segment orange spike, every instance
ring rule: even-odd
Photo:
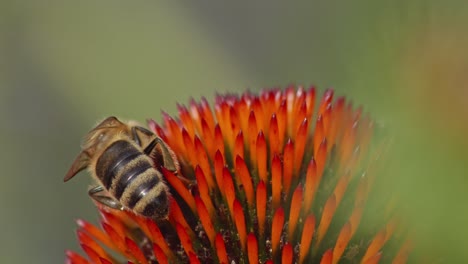
[[[269,139],[270,153],[277,154],[281,153],[280,152],[280,147],[281,149],[280,141],[278,123],[277,117],[274,113],[271,118],[269,130]]]
[[[293,157],[294,145],[290,139],[289,139],[284,149],[283,158],[283,192],[287,195],[289,195],[290,190],[293,176],[294,162]]]
[[[303,120],[307,118],[307,108],[306,104],[304,100],[302,100],[302,101],[299,108],[298,107],[297,112],[294,117],[294,127],[292,127],[292,129],[291,134],[294,139],[297,137],[297,132],[303,121]]]
[[[375,264],[379,263],[380,259],[382,256],[382,252],[380,252],[376,253],[376,254],[365,261],[360,262],[363,264]]]
[[[271,182],[272,188],[272,209],[274,210],[279,207],[281,200],[281,192],[282,184],[281,180],[282,178],[282,174],[281,161],[278,155],[275,154],[272,161],[271,170],[272,178]]]
[[[311,86],[307,92],[305,101],[307,106],[307,119],[309,119],[310,120],[314,111],[315,104],[315,100],[316,90],[314,86]]]
[[[169,263],[167,258],[164,252],[157,244],[153,244],[153,253],[158,262],[158,263],[163,264],[167,264]]]
[[[199,110],[199,107],[196,101],[192,98],[191,99],[189,103],[189,111],[197,131],[200,133],[201,133],[201,126],[200,121],[202,117],[201,118],[201,114]]]
[[[223,157],[224,157],[225,153],[224,144],[225,146],[224,141],[220,126],[218,123],[215,127],[214,138],[215,145],[214,143],[215,149],[216,149],[220,151]]]
[[[304,199],[304,207],[305,212],[309,212],[312,208],[312,205],[315,194],[316,191],[319,183],[319,178],[317,175],[317,171],[316,164],[314,159],[312,159],[309,163],[306,174],[304,189],[305,190]]]
[[[190,116],[190,114],[185,106],[179,105],[181,104],[177,104],[179,115],[182,125],[186,131],[187,131],[191,138],[193,138],[195,134],[195,130],[193,122],[193,120]]]
[[[246,196],[249,208],[253,208],[254,204],[254,191],[252,182],[252,178],[250,174],[246,164],[242,157],[238,156],[237,155],[235,162],[235,170],[238,177],[240,177],[241,182]]]
[[[115,247],[107,234],[103,232],[103,231],[92,224],[84,220],[80,219],[79,219],[75,222],[77,222],[78,226],[82,228],[88,234],[96,239],[108,247],[112,249],[116,248]]]
[[[320,264],[332,264],[333,253],[332,249],[329,249],[323,254]]]
[[[228,258],[224,242],[224,240],[221,234],[219,233],[217,233],[215,238],[216,250],[217,254],[220,264],[229,264]]]
[[[273,217],[272,223],[271,238],[271,242],[273,255],[275,255],[279,247],[282,232],[284,223],[284,217],[285,219],[283,207],[282,209],[281,207],[276,210],[276,211]]]
[[[392,262],[392,264],[402,264],[407,263],[408,258],[412,247],[412,243],[410,239],[406,239],[406,240],[401,247],[397,253],[395,257]]]
[[[127,251],[129,251],[133,257],[133,258],[137,263],[141,263],[143,264],[148,263],[143,253],[138,246],[134,241],[127,237],[126,236],[125,241]]]
[[[170,171],[162,167],[161,169],[164,175],[166,180],[173,188],[182,198],[192,210],[192,212],[195,212],[196,208],[195,202],[192,195],[190,193],[181,180]]]
[[[259,262],[258,257],[258,247],[257,240],[255,234],[251,233],[249,233],[247,239],[247,247],[249,263],[253,264],[257,264]]]
[[[247,135],[248,145],[248,151],[253,154],[250,155],[252,164],[257,164],[257,156],[255,155],[256,149],[256,143],[258,131],[256,118],[255,113],[253,110],[250,113],[248,121],[248,131]]]
[[[317,154],[315,157],[315,159],[317,167],[317,174],[319,178],[319,182],[323,174],[323,172],[325,167],[327,154],[326,155],[327,145],[327,141],[325,138],[321,143]]]
[[[333,250],[333,264],[336,264],[341,257],[344,251],[348,244],[351,237],[351,231],[352,231],[350,222],[347,222],[343,227],[340,232],[336,241],[337,241]]]
[[[163,118],[165,122],[167,129],[166,131],[169,132],[168,139],[171,139],[169,145],[178,153],[183,152],[183,146],[181,145],[182,141],[181,129],[174,119],[168,115],[169,114],[163,112]]]
[[[103,218],[102,224],[106,223],[107,225],[112,226],[113,230],[116,234],[118,236],[122,238],[124,237],[127,231],[125,226],[124,225],[124,221],[118,217],[117,212],[120,212],[118,211],[112,211],[112,213],[106,211],[100,210],[101,214],[102,214]],[[112,237],[111,240],[113,240]]]
[[[213,133],[211,132],[214,131],[210,129],[209,126],[205,120],[206,119],[202,119],[201,121],[202,127],[202,138],[207,139],[213,139],[214,137]],[[210,158],[213,158],[214,154],[216,150],[216,147],[213,140],[204,140],[204,143],[207,151]]]
[[[177,223],[176,224],[176,231],[186,254],[189,255],[190,253],[194,253],[194,251],[190,237],[187,233],[185,229],[181,224]]]
[[[236,108],[232,106],[230,106],[229,109],[230,125],[230,129],[231,129],[233,133],[232,136],[235,136],[242,128],[240,122],[238,113]]]
[[[231,214],[232,219],[235,219],[234,214],[233,205],[236,194],[235,193],[234,183],[233,182],[232,177],[229,172],[229,169],[225,167],[224,169],[223,167],[223,180],[226,203],[227,203]]]
[[[283,245],[282,254],[282,264],[286,264],[289,263],[289,264],[293,263],[293,259],[294,255],[293,252],[293,248],[290,243],[286,242],[284,246]]]
[[[195,137],[194,144],[195,146],[196,156],[198,159],[198,163],[205,175],[206,180],[211,191],[215,186],[215,185],[212,174],[211,173],[211,168],[207,154],[200,139],[197,137]]]
[[[386,231],[385,227],[383,230],[382,230],[377,234],[369,245],[366,252],[363,257],[362,260],[363,263],[367,262],[370,259],[377,254],[380,249],[381,251],[381,249],[385,243]]]
[[[153,249],[158,260],[163,258],[159,257],[158,259],[158,253],[160,257],[162,255],[163,255],[168,258],[172,259],[173,257],[172,252],[165,240],[159,228],[153,220],[147,217],[146,221],[149,231],[149,235],[152,242],[153,240],[153,246],[158,248],[153,248]],[[171,210],[173,210],[172,208],[171,206]]]
[[[100,263],[100,258],[99,254],[95,251],[94,250],[94,249],[90,247],[85,244],[80,244],[82,248],[89,257],[92,263]]]
[[[189,260],[190,264],[200,264],[200,262],[196,254],[192,252],[190,252],[189,255]]]
[[[326,110],[327,106],[331,103],[333,99],[334,91],[331,89],[327,89],[325,92],[321,101],[318,113],[318,115],[323,115],[323,114]]]
[[[322,116],[319,116],[317,120],[315,129],[313,137],[313,143],[314,153],[314,157],[316,157],[321,143],[323,142],[325,136],[324,134],[323,121]]]
[[[246,98],[244,95],[240,100],[236,101],[235,105],[233,106],[236,108],[240,125],[240,129],[243,131],[247,131],[248,124],[248,120],[250,109],[246,100]]]
[[[236,199],[235,198],[233,206],[234,212],[235,217],[234,218],[239,237],[240,243],[242,248],[245,252],[246,246],[246,241],[247,235],[246,231],[245,218],[243,208],[240,202]]]
[[[72,251],[68,250],[66,252],[67,260],[66,264],[89,264],[89,262],[84,258],[78,254]]]
[[[351,176],[349,170],[344,176],[340,177],[340,178],[334,190],[334,194],[336,198],[337,206],[339,205],[344,194],[346,190]]]
[[[252,108],[257,117],[256,120],[258,130],[264,130],[265,128],[264,120],[265,118],[264,112],[259,98],[255,97],[252,104]]]
[[[330,198],[327,201],[325,205],[323,210],[322,215],[318,229],[318,231],[317,236],[318,234],[316,246],[317,248],[327,231],[333,217],[334,213],[336,209],[336,199],[334,194],[332,194]]]
[[[294,233],[300,215],[302,204],[303,191],[301,185],[298,185],[294,192],[292,196],[290,210],[289,218],[288,231],[288,238],[291,242],[292,241]]]
[[[232,149],[233,145],[233,141],[232,130],[230,126],[229,106],[228,105],[225,101],[221,102],[214,107],[216,107],[216,111],[215,111],[217,119],[218,120],[221,133],[224,137],[224,140],[226,140],[228,148]]]
[[[201,98],[200,109],[201,114],[202,112],[203,120],[205,120],[207,125],[208,125],[209,130],[212,131],[214,128],[214,118],[212,112],[210,108],[210,105],[206,99],[206,98],[203,97]]]
[[[267,148],[266,144],[265,137],[262,131],[261,130],[258,134],[256,144],[256,151],[257,167],[258,173],[260,180],[266,182],[268,181],[267,168]]]
[[[302,163],[304,159],[304,152],[305,150],[308,133],[308,120],[304,118],[298,129],[296,134],[294,147],[294,174],[298,174],[301,168]]]
[[[188,160],[191,166],[194,167],[197,163],[197,157],[193,141],[188,132],[184,129],[182,131],[182,136],[185,148],[184,154],[183,155],[184,159]]]
[[[234,160],[233,160],[235,163],[235,157],[237,156],[244,157],[244,141],[243,132],[241,131],[240,130],[236,137],[234,147],[233,156]]]
[[[190,224],[188,224],[182,211],[175,199],[171,198],[170,201],[170,207],[171,209],[169,213],[169,219],[171,223],[175,226],[177,224],[182,226],[187,232],[191,232],[192,237],[193,235],[193,231],[192,233],[189,225]]]
[[[207,183],[203,172],[199,166],[198,165],[195,169],[195,175],[196,177],[199,194],[204,204],[205,205],[210,217],[212,217],[213,216],[215,212],[214,207],[212,203]]]
[[[224,160],[223,156],[219,150],[218,150],[215,155],[214,162],[214,168],[216,181],[218,186],[217,190],[223,195],[224,195],[223,175],[224,161]]]
[[[350,217],[349,221],[351,225],[352,230],[351,231],[351,236],[354,235],[354,234],[356,230],[359,225],[360,220],[363,212],[363,207],[362,205],[358,205],[354,207],[352,215]]]
[[[110,257],[107,253],[100,245],[87,234],[84,232],[80,230],[78,230],[77,233],[80,244],[85,245],[91,249],[97,256],[103,257],[110,258]],[[90,257],[92,256],[88,254]]]
[[[205,231],[210,241],[212,246],[214,246],[215,242],[215,237],[216,233],[209,213],[203,201],[199,197],[195,197],[195,200],[197,208],[198,215]]]
[[[266,206],[267,200],[267,192],[266,187],[263,181],[261,180],[257,186],[256,197],[256,206],[257,217],[259,228],[259,233],[260,237],[263,237],[265,228],[265,222],[266,212],[267,204]]]
[[[285,100],[283,100],[277,112],[278,126],[278,132],[279,146],[281,147],[283,144],[284,139],[286,135],[286,127],[289,121],[288,122],[287,109],[287,104]]]
[[[113,243],[119,251],[124,252],[126,252],[126,246],[123,237],[120,236],[112,226],[105,223],[102,223],[103,228],[109,236]],[[90,241],[85,244],[90,245],[91,245]],[[104,252],[103,248],[102,250],[101,248],[102,252]]]
[[[322,116],[324,132],[324,135],[327,139],[329,135],[330,126],[332,117],[332,107],[331,103],[327,105],[325,111]]]
[[[299,263],[302,264],[307,256],[310,252],[311,245],[312,239],[314,235],[315,229],[315,217],[312,215],[308,215],[304,222],[302,233],[300,247]]]

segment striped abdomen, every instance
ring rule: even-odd
[[[168,206],[167,188],[162,179],[161,174],[152,166],[151,159],[132,143],[124,140],[118,140],[111,144],[102,154],[97,161],[96,166],[96,175],[103,185],[110,193],[116,199],[124,206],[134,211],[147,217],[156,218],[161,218],[167,216]]]

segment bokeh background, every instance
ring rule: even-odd
[[[0,1],[0,147],[0,181],[0,263],[63,263],[65,249],[79,250],[74,231],[76,218],[97,220],[96,212],[85,191],[91,180],[83,174],[65,185],[61,180],[78,151],[81,138],[99,119],[111,115],[143,121],[148,118],[159,120],[161,109],[174,115],[177,102],[186,103],[189,99],[204,96],[211,101],[216,93],[237,92],[293,83],[309,85],[314,84],[322,90],[330,87],[360,104],[392,135],[394,144],[389,169],[394,178],[393,183],[404,199],[404,211],[415,226],[423,248],[443,255],[442,262],[467,260],[468,214],[468,105],[468,5],[466,1],[309,1],[295,5],[281,1],[234,2],[210,1],[181,1],[84,1]]]

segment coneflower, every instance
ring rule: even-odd
[[[87,257],[67,251],[67,263],[230,263],[403,263],[407,261],[411,248],[411,243],[397,217],[390,201],[377,209],[369,205],[373,195],[372,188],[378,178],[377,161],[385,147],[383,142],[374,140],[373,122],[360,108],[356,109],[342,97],[335,99],[333,90],[327,90],[321,100],[316,100],[316,89],[291,86],[284,90],[276,89],[263,90],[260,94],[224,95],[217,96],[213,107],[204,99],[199,102],[191,101],[188,106],[179,105],[179,116],[174,118],[164,113],[162,125],[150,120],[149,128],[163,139],[174,151],[181,165],[180,171],[176,174],[163,168],[163,173],[172,195],[168,218],[156,221],[125,211],[114,210],[98,205],[101,216],[101,228],[79,219],[78,239]]]

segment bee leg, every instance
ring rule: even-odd
[[[139,131],[141,133],[148,138],[150,138],[154,136],[154,134],[150,131],[145,128],[139,126],[135,126],[131,128],[132,134],[134,140],[139,146],[143,147],[142,144],[140,137],[138,134]]]
[[[152,140],[144,150],[144,154],[151,156],[160,156],[163,162],[163,166],[170,171],[175,172],[177,172],[178,168],[178,165],[173,153],[169,149],[166,144],[161,138],[157,137]],[[160,149],[156,149],[157,144],[158,146],[159,144]],[[158,152],[153,152],[156,150],[161,150]]]
[[[96,201],[102,204],[111,208],[119,210],[123,210],[124,209],[122,205],[116,200],[108,196],[103,195],[99,195],[99,193],[104,191],[104,190],[103,186],[99,186],[99,185],[92,188],[88,191],[89,196],[95,200]]]

